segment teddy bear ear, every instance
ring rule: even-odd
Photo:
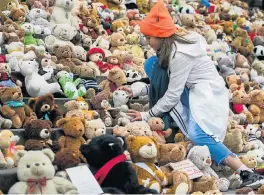
[[[62,127],[63,125],[69,121],[69,119],[67,118],[63,118],[61,119],[56,122],[56,126],[58,127]]]
[[[9,88],[5,87],[1,87],[3,88],[0,88],[0,95],[1,95]]]
[[[34,105],[37,100],[37,98],[30,98],[28,101],[28,106],[32,109]]]
[[[20,161],[20,159],[28,152],[24,150],[18,150],[15,154],[14,156],[16,164]]]
[[[50,162],[53,162],[55,158],[55,154],[53,153],[51,149],[47,148],[45,149],[43,149],[42,152],[44,154],[52,161]]]
[[[126,141],[129,146],[136,138],[136,136],[130,135],[126,138]]]
[[[50,98],[51,101],[54,101],[54,97],[52,93],[49,93],[45,95],[49,98]]]

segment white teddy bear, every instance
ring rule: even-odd
[[[99,119],[95,119],[88,121],[87,119],[85,122],[85,135],[88,140],[87,141],[88,144],[90,142],[92,138],[100,136],[104,134],[106,134],[106,127],[103,121],[101,120],[103,119],[97,118]]]
[[[52,31],[52,35],[47,36],[45,39],[45,44],[48,51],[52,53],[55,46],[57,45],[61,46],[64,45],[68,45],[72,47],[73,49],[74,45],[71,41],[76,34],[77,34],[77,30],[73,27],[68,24],[57,24],[53,26]]]
[[[34,28],[35,34],[39,34],[50,35],[51,33],[51,25],[47,19],[48,19],[48,14],[45,10],[36,8],[32,8],[34,9],[31,9],[27,16],[28,20],[29,18],[30,23],[34,25]]]
[[[39,69],[39,65],[38,62],[34,61],[23,61],[19,63],[21,73],[25,78],[25,86],[28,93],[31,97],[36,97],[44,95],[48,93],[51,93],[62,92],[60,86],[57,82],[53,83],[47,83],[47,79],[48,81],[51,77],[51,73],[47,73],[43,75],[42,76],[38,74]]]
[[[258,139],[261,137],[261,132],[259,128],[259,125],[257,124],[248,124],[245,129],[246,131],[246,133],[247,131],[249,135],[248,142],[252,145],[253,145],[255,149],[262,149],[264,152],[264,145],[261,140]]]
[[[52,26],[56,24],[68,24],[77,29],[79,29],[78,23],[76,19],[72,14],[71,12],[74,7],[75,1],[76,0],[56,0],[56,3],[53,10],[51,17],[50,22]]]
[[[257,164],[258,166],[263,164],[264,162],[264,151],[260,149],[257,149],[247,152],[247,155],[250,156],[255,156],[257,160]]]
[[[25,151],[19,150],[15,155],[16,163],[18,163],[17,170],[17,176],[19,181],[14,184],[9,190],[8,194],[78,194],[76,187],[69,181],[63,178],[59,177],[54,177],[55,173],[55,169],[52,163],[55,157],[54,153],[49,149],[45,149],[41,151]]]

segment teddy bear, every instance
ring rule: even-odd
[[[229,76],[231,75],[235,75],[236,73],[234,69],[234,56],[228,56],[224,57],[221,57],[217,59],[218,66],[217,64],[217,66],[220,70],[219,72],[221,76],[225,79]]]
[[[211,167],[212,162],[211,157],[209,150],[207,146],[194,146],[189,152],[187,156],[187,159],[191,160],[196,166],[199,170],[203,172],[204,176],[209,176],[217,179],[219,178],[218,176]]]
[[[56,2],[51,15],[50,22],[52,26],[56,24],[68,24],[77,29],[79,29],[78,23],[76,19],[72,14],[71,12],[74,6],[75,2],[74,0],[71,1],[67,0],[58,0]]]
[[[81,80],[80,78],[73,80],[73,74],[65,71],[61,71],[57,73],[58,81],[62,87],[63,92],[66,97],[69,98],[75,98],[84,96],[86,93],[86,89],[83,85],[79,85]]]
[[[19,63],[19,65],[21,74],[25,77],[25,85],[27,92],[31,97],[35,97],[44,95],[48,93],[51,93],[62,92],[60,85],[56,82],[52,83],[47,83],[49,82],[45,81],[51,78],[51,74],[49,73],[47,73],[43,75],[42,76],[38,74],[39,70],[39,63],[36,61],[23,61]]]
[[[47,55],[47,56],[45,55],[39,58],[41,59],[40,64],[43,70],[45,70],[47,68],[51,68],[56,71],[59,71],[64,70],[68,72],[71,72],[70,67],[66,66],[65,66],[62,64],[57,64],[58,59],[57,58],[56,56]]]
[[[104,62],[105,55],[104,51],[100,48],[92,48],[88,51],[87,56],[89,60],[88,64],[86,65],[92,68],[96,69],[96,75],[99,76],[101,75],[102,76],[108,75],[109,71],[114,67],[112,65]]]
[[[56,121],[62,118],[63,116],[63,115],[54,101],[54,96],[50,93],[49,93],[42,96],[39,96],[35,98],[30,98],[28,101],[28,106],[35,112],[38,119],[51,121],[53,127],[55,127],[56,123]]]
[[[15,22],[16,22],[20,24],[24,22],[25,22],[26,18],[26,11],[22,8],[12,8],[11,11],[11,15],[10,13],[11,19]]]
[[[0,34],[2,38],[1,37],[2,41],[1,40],[0,45],[5,44],[3,43],[9,44],[13,42],[17,42],[24,41],[20,39],[16,33],[11,33],[1,32]]]
[[[6,168],[12,168],[17,165],[15,161],[15,153],[21,150],[24,150],[24,146],[22,145],[16,145],[20,139],[18,136],[14,135],[12,131],[8,130],[1,130],[0,135],[1,139],[2,139],[9,143],[8,147],[3,148],[2,150],[5,160],[7,164],[6,163]]]
[[[100,135],[106,134],[106,127],[102,120],[102,119],[98,118],[100,119],[95,119],[88,121],[86,119],[85,124],[85,136],[87,139],[87,143],[88,143],[95,137],[102,136]]]
[[[107,3],[107,7],[112,11],[114,15],[114,19],[124,18],[126,14],[126,8],[124,4],[124,1],[112,0],[108,0]]]
[[[25,49],[25,47],[23,43],[21,42],[13,42],[5,46],[5,50],[6,49],[8,54],[6,54],[6,61],[10,64],[11,70],[18,71],[20,71],[19,62],[21,61],[25,61],[29,60],[29,61],[37,59],[37,56],[34,50],[32,49]]]
[[[105,193],[112,193],[117,191],[121,193],[134,194],[140,193],[144,194],[149,193],[157,194],[157,191],[148,189],[139,183],[137,179],[137,175],[135,171],[132,167],[132,163],[126,162],[127,157],[124,153],[127,146],[126,141],[122,137],[110,135],[104,135],[97,137],[93,138],[89,144],[83,145],[81,146],[80,150],[83,155],[86,159],[89,165],[90,169],[95,176],[102,188]],[[101,171],[103,167],[105,167],[114,159],[118,159],[118,163],[115,163],[106,174],[104,178],[103,176]]]
[[[64,106],[67,110],[65,117],[70,117],[76,115],[80,116],[85,119],[88,120],[92,120],[98,117],[98,113],[97,112],[93,110],[89,110],[89,104],[81,97],[79,97],[75,100],[71,100],[65,103]]]
[[[263,172],[264,155],[264,151],[261,149],[257,149],[247,152],[247,154],[245,155],[251,156],[255,156],[257,161],[257,165],[256,169],[258,173],[259,171],[259,173]]]
[[[164,130],[165,125],[162,119],[157,117],[153,117],[148,120],[148,123],[152,131],[152,135],[156,140],[159,144],[164,144],[166,143],[166,139],[164,138],[168,138],[172,133],[172,129],[170,129]]]
[[[36,119],[38,120],[32,120],[26,124],[25,125],[25,134],[27,138],[27,140],[25,143],[25,150],[29,151],[30,150],[41,150],[45,148],[49,148],[53,150],[53,152],[57,152],[59,149],[59,145],[57,141],[53,141],[49,138],[51,138],[52,128],[52,124],[50,121],[46,120],[42,120]]]
[[[262,90],[252,90],[249,94],[251,100],[250,102],[249,111],[252,112],[252,115],[256,116],[257,120],[259,118],[258,124],[259,123],[263,123],[264,121],[264,109],[262,107],[262,103],[264,99],[264,92],[263,94]]]
[[[7,161],[6,161],[3,153],[3,149],[5,149],[9,147],[10,143],[10,142],[9,140],[5,140],[2,136],[1,138],[1,133],[0,136],[0,168],[3,168],[7,167]]]
[[[249,125],[245,125],[245,129],[248,133],[248,140],[249,144],[251,144],[253,149],[262,149],[264,152],[264,145],[262,141],[260,140],[261,136],[261,130],[259,129],[259,125],[257,124],[247,124]]]
[[[86,62],[87,53],[85,49],[81,46],[74,46],[73,48],[73,52],[72,57],[80,60],[84,62],[85,60]]]
[[[125,46],[126,50],[131,51],[135,57],[143,58],[144,57],[144,53],[142,48],[141,48],[139,44],[140,42],[140,35],[138,33],[134,32],[132,33],[127,35],[126,38],[126,42]]]
[[[240,91],[234,91],[232,94],[232,100],[234,113],[237,114],[243,113],[245,114],[247,118],[247,122],[250,124],[253,123],[253,117],[250,111],[249,112],[245,106],[246,105],[250,103],[250,96],[244,92]]]
[[[44,41],[48,52],[54,53],[54,47],[58,45],[59,46],[67,45],[73,47],[74,47],[74,45],[71,41],[76,35],[78,31],[75,28],[68,24],[57,24],[52,27],[51,32],[52,34],[48,36],[46,36]]]
[[[56,126],[63,129],[65,135],[60,137],[58,141],[59,142],[60,150],[68,149],[72,151],[74,153],[79,156],[79,157],[82,162],[86,162],[86,160],[82,154],[81,153],[79,149],[81,145],[86,143],[85,138],[84,140],[83,136],[85,132],[85,120],[77,117],[71,117],[69,118],[63,118],[57,121]]]
[[[99,86],[102,90],[104,92],[110,97],[114,96],[113,95],[112,93],[119,87],[126,83],[127,82],[125,73],[120,68],[116,67],[115,67],[110,70],[106,80],[103,80],[99,85]]]
[[[112,125],[113,121],[112,122],[112,117],[108,110],[110,106],[108,100],[108,95],[106,93],[102,92],[99,93],[91,98],[90,102],[93,108],[99,115],[103,122],[105,123],[106,127],[110,127]]]
[[[235,62],[235,68],[236,72],[239,72],[244,71],[248,73],[249,73],[250,65],[247,59],[244,55],[242,55],[239,53],[237,53],[235,57],[234,64]]]
[[[234,25],[232,21],[231,20],[225,21],[224,21],[219,24],[222,25],[224,29],[224,31],[227,35],[232,34],[234,30],[233,27]]]
[[[243,55],[247,56],[253,52],[253,50],[254,46],[252,42],[248,36],[248,35],[247,31],[240,28],[237,28],[234,33],[235,33],[235,38],[232,42],[232,46],[239,52]]]
[[[15,128],[21,128],[26,121],[31,118],[35,118],[35,115],[28,105],[26,105],[23,101],[23,96],[20,88],[19,87],[15,87],[5,88],[0,88],[0,90],[1,102],[4,104],[2,105],[4,106],[0,107],[0,111],[3,116],[4,117],[11,120],[12,122],[12,127]]]
[[[97,47],[103,49],[104,53],[105,53],[105,57],[111,56],[112,54],[110,50],[109,51],[110,45],[110,37],[108,36],[99,36],[93,44],[93,47]]]
[[[33,24],[29,23],[23,23],[21,26],[22,30],[23,29],[25,33],[24,39],[24,43],[25,47],[29,47],[28,48],[32,47],[36,49],[36,50],[39,54],[43,54],[45,51],[45,44],[41,39],[37,39],[33,36],[34,32],[34,28]]]
[[[133,163],[132,165],[136,172],[138,176],[138,180],[140,184],[148,188],[157,190],[160,194],[164,188],[164,193],[171,194],[179,193],[183,193],[183,194],[187,193],[189,189],[189,185],[184,181],[177,183],[173,185],[169,188],[167,187],[168,183],[168,179],[163,171],[157,166],[154,163],[157,159],[159,147],[157,143],[153,137],[141,136],[135,136],[131,135],[126,138],[128,147],[128,151],[130,154]],[[148,154],[149,155],[145,155],[145,153]]]
[[[239,157],[239,158],[243,164],[247,166],[247,167],[251,169],[255,169],[257,166],[257,160],[255,156],[254,155],[252,156],[247,155],[243,155]]]
[[[17,176],[19,181],[14,184],[9,190],[8,194],[16,194],[20,193],[27,194],[59,194],[57,193],[64,194],[78,194],[76,187],[69,181],[63,178],[59,177],[54,177],[55,173],[55,169],[53,165],[54,157],[54,153],[49,149],[44,149],[40,151],[18,151],[15,156],[16,162],[18,165],[17,172]]]
[[[113,135],[117,136],[126,137],[131,134],[131,132],[127,127],[123,126],[122,126],[117,125],[113,127],[113,132],[112,130]]]
[[[152,136],[152,132],[148,123],[144,121],[134,121],[136,122],[129,123],[126,125],[125,126],[130,132],[131,135],[138,136]]]
[[[241,78],[237,75],[234,74],[234,75],[227,76],[226,79],[227,84],[229,89],[233,92],[237,90],[242,91],[244,92],[245,90],[244,83],[241,82]]]
[[[113,53],[114,50],[117,49],[121,50],[125,50],[125,46],[126,42],[125,34],[124,34],[121,32],[114,32],[110,37],[110,41],[111,39],[110,44],[111,44],[110,51]]]
[[[108,62],[106,63],[112,66],[110,67],[118,67],[122,69],[122,62],[120,57],[118,56],[111,55],[107,57],[106,55],[107,58],[106,61]]]
[[[88,35],[89,36],[93,39],[97,39],[98,35],[98,29],[99,23],[97,19],[94,15],[90,15],[90,16],[84,18],[82,22],[83,22],[84,25],[82,30],[84,34]]]
[[[14,80],[13,76],[11,74],[11,68],[9,64],[10,63],[0,63],[0,86],[3,87],[13,87],[20,86],[20,87],[22,86],[22,82],[21,81],[17,79],[18,80]]]
[[[43,9],[34,8],[32,9],[31,9],[27,16],[28,20],[29,18],[30,23],[34,25],[34,33],[37,34],[46,35],[50,35],[51,33],[51,26],[48,20],[49,14],[49,13]],[[49,1],[44,1],[47,2]]]
[[[80,66],[85,64],[80,60],[76,58],[73,58],[74,50],[73,52],[73,47],[72,47],[68,45],[62,45],[60,46],[55,46],[54,49],[54,53],[58,60],[57,63],[62,64],[65,66],[69,67],[71,70],[73,72],[76,66]]]

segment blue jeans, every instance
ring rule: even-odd
[[[230,151],[224,144],[220,142],[216,142],[213,138],[205,133],[195,121],[192,116],[191,111],[189,111],[188,133],[188,137],[193,143],[193,144],[201,146],[205,145],[208,147],[211,154],[211,158],[219,164],[222,163],[223,160],[230,155],[235,156],[235,154]],[[190,109],[189,104],[189,89],[187,88],[186,87],[181,97],[181,101],[184,106]]]

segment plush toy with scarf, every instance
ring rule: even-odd
[[[166,139],[164,138],[168,138],[172,133],[172,129],[168,128],[170,129],[164,130],[164,126],[165,127],[163,120],[161,118],[157,117],[153,117],[148,120],[148,123],[152,131],[152,135],[159,144],[164,144],[166,143]]]
[[[41,151],[18,151],[15,156],[16,162],[18,165],[17,172],[17,176],[19,181],[14,184],[9,190],[8,194],[78,194],[76,187],[68,180],[61,177],[54,177],[55,173],[55,169],[52,163],[54,160],[54,153],[49,149],[45,149]]]
[[[11,120],[13,125],[12,127],[15,128],[21,128],[26,121],[36,117],[34,112],[30,109],[30,107],[23,102],[23,96],[20,88],[18,87],[12,87],[8,88],[4,87],[0,89],[0,95],[1,101],[3,105],[4,106],[0,107],[0,112],[3,116],[4,117]]]
[[[53,125],[54,128],[55,126],[57,121],[63,117],[62,113],[60,111],[54,101],[54,96],[50,93],[36,98],[30,98],[28,102],[29,107],[36,113],[38,119],[51,121]]]
[[[7,162],[6,167],[7,168],[12,168],[16,165],[15,162],[15,153],[20,150],[24,150],[24,146],[20,145],[16,145],[20,138],[19,137],[14,135],[10,130],[2,130],[0,134],[1,139],[2,139],[9,143],[9,146],[3,149],[3,154],[6,161]]]
[[[121,137],[116,137],[112,135],[106,135],[108,134],[93,138],[89,144],[82,145],[80,149],[82,154],[86,159],[89,165],[92,172],[105,193],[113,193],[113,194],[118,192],[124,194],[157,194],[156,190],[151,190],[146,188],[139,184],[137,180],[137,176],[134,169],[132,167],[132,163],[126,162],[127,158],[124,152],[126,149],[126,144],[125,140]]]

